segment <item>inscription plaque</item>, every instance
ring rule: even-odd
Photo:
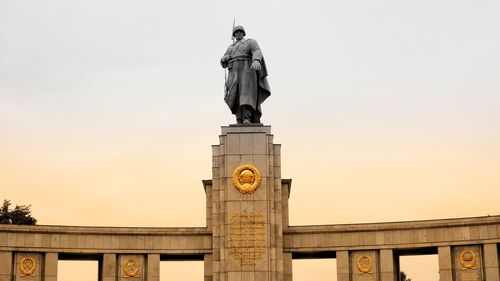
[[[244,212],[240,213],[233,213],[230,218],[229,233],[229,241],[230,255],[242,265],[255,265],[257,261],[261,259],[265,251],[266,245],[266,240],[265,219],[262,214],[253,212]]]
[[[479,273],[475,272],[462,272],[460,275],[460,280],[465,281],[479,281]]]

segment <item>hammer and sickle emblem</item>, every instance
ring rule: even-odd
[[[234,187],[240,191],[240,193],[253,193],[260,185],[261,181],[261,177],[260,173],[256,167],[252,165],[242,165],[234,170],[232,178]]]
[[[21,273],[21,276],[33,276],[33,274],[36,268],[36,264],[35,260],[31,257],[25,257],[20,261],[19,265],[19,269]]]
[[[139,266],[135,260],[131,259],[124,265],[124,269],[123,269],[125,277],[132,277],[137,278],[139,274]]]

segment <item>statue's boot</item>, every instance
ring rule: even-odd
[[[251,106],[245,105],[241,106],[240,107],[242,114],[243,120],[243,124],[250,124],[252,123],[251,119],[253,110]]]
[[[247,105],[241,105],[238,109],[238,110],[236,114],[237,123],[240,124],[248,124],[252,123],[252,117],[253,109],[251,106]]]

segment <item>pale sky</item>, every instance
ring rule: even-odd
[[[157,1],[50,1],[0,0],[0,199],[11,199],[14,204],[30,204],[40,224],[118,226],[203,226],[205,222],[205,200],[201,180],[211,178],[211,144],[217,144],[221,126],[235,122],[222,98],[224,73],[218,62],[229,43],[233,18],[247,29],[247,37],[258,40],[266,60],[272,95],[263,105],[263,122],[272,127],[276,143],[282,144],[282,176],[293,179],[290,201],[290,221],[292,225],[370,222],[477,216],[500,213],[500,19],[500,1],[425,0],[421,1]]]

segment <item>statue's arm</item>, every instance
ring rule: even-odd
[[[252,56],[252,61],[257,60],[260,62],[261,61],[263,57],[262,52],[256,40],[252,39],[248,39],[249,41],[249,46]]]
[[[260,47],[258,45],[257,41],[253,40],[254,39],[249,39],[249,48],[251,52],[252,56],[252,60],[251,69],[254,70],[259,71],[261,70],[261,66],[260,62],[262,61],[263,57]]]
[[[229,56],[230,47],[228,47],[228,48],[223,56],[220,61],[221,65],[223,68],[227,68],[229,60],[230,60],[230,54]]]

